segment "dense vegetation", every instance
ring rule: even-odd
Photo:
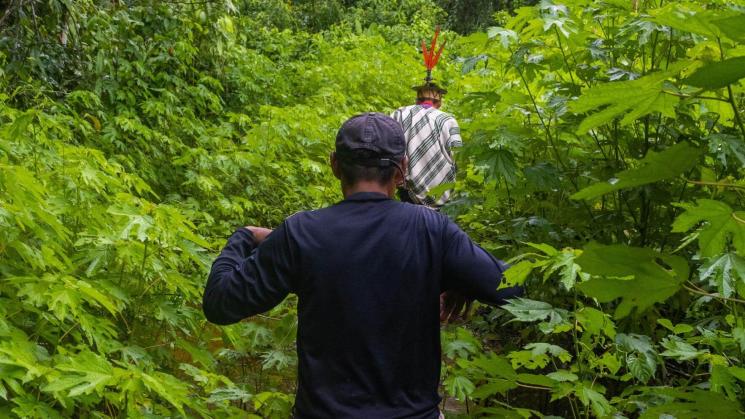
[[[0,417],[288,417],[294,392],[295,302],[292,298],[265,315],[225,328],[207,324],[200,310],[201,293],[211,261],[232,229],[247,224],[274,226],[295,211],[322,207],[340,199],[339,187],[325,164],[339,124],[351,115],[370,110],[387,112],[412,100],[410,87],[424,76],[416,47],[438,22],[449,24],[447,54],[434,73],[450,90],[444,107],[460,121],[466,145],[456,156],[460,168],[455,197],[444,210],[487,249],[512,263],[506,282],[525,284],[527,295],[502,309],[479,306],[470,322],[443,328],[443,386],[448,416],[541,417],[741,418],[745,390],[745,192],[745,3],[738,1],[578,0],[531,2],[484,2],[485,13],[463,1],[441,1],[439,7],[426,0],[292,1],[225,0],[209,2],[10,0],[0,18]]]

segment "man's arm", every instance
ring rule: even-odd
[[[522,287],[512,287],[498,290],[504,271],[509,267],[503,262],[498,260],[473,242],[455,223],[448,221],[446,229],[445,238],[444,278],[443,291],[455,290],[463,294],[467,297],[474,298],[484,303],[496,305],[505,304],[507,299],[521,295]]]
[[[256,236],[246,228],[241,228],[230,237],[227,244],[213,264],[203,296],[203,310],[207,319],[211,322],[222,325],[235,323],[247,317],[269,310],[281,302],[293,288],[292,283],[294,275],[293,253],[284,223],[264,240],[260,246]]]
[[[463,145],[459,126],[455,118],[450,118],[447,125],[444,128],[444,133],[446,136],[446,141],[445,143],[448,149],[455,147],[460,147]]]

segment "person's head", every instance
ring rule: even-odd
[[[438,86],[433,84],[426,84],[426,85],[415,87],[417,94],[416,103],[419,104],[426,102],[431,102],[434,107],[439,109],[442,103],[442,98],[446,91]]]
[[[331,156],[332,169],[336,177],[340,179],[344,190],[356,189],[360,185],[366,185],[380,190],[393,191],[397,183],[403,182],[403,169],[406,165],[405,157],[406,143],[401,126],[394,120],[388,116],[380,113],[365,113],[353,117],[346,121],[338,131],[336,139],[336,150]]]

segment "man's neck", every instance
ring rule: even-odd
[[[367,181],[363,180],[357,182],[353,185],[342,185],[342,192],[344,197],[346,198],[354,194],[363,192],[378,193],[385,195],[391,198],[394,196],[395,186],[393,182],[383,185],[375,181]]]
[[[428,108],[434,107],[434,105],[432,101],[426,100],[428,101],[422,101],[417,104],[423,107]]]

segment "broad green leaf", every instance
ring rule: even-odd
[[[616,330],[615,325],[608,314],[606,314],[592,307],[584,307],[576,312],[577,323],[585,330],[585,332],[595,336],[603,334],[612,339],[616,334]]]
[[[575,389],[575,393],[583,405],[591,407],[592,410],[596,417],[605,417],[611,414],[615,410],[603,395],[603,394],[595,390],[595,388],[602,388],[598,385],[590,386],[589,387],[583,383],[577,383]]]
[[[498,38],[501,44],[504,48],[508,48],[512,44],[518,42],[518,35],[514,31],[500,27],[489,27],[487,30],[488,38],[491,39]]]
[[[523,373],[517,375],[516,380],[522,383],[532,385],[537,385],[541,386],[550,387],[554,385],[555,381],[551,379],[544,375]]]
[[[445,386],[449,394],[459,400],[465,400],[476,388],[474,384],[467,377],[461,376],[455,375],[457,376],[452,376],[445,380]]]
[[[622,353],[625,353],[625,359],[627,367],[634,377],[641,382],[646,382],[653,377],[657,369],[658,355],[652,344],[651,339],[647,336],[643,335],[619,333],[616,337],[616,343]]]
[[[653,22],[673,28],[678,30],[697,34],[712,38],[719,36],[720,32],[718,27],[713,23],[719,16],[711,12],[696,10],[691,10],[686,6],[681,6],[675,3],[668,3],[665,7],[654,10],[654,16],[650,18]]]
[[[663,302],[676,293],[688,276],[688,266],[686,261],[681,257],[658,253],[651,249],[630,247],[623,245],[609,245],[589,244],[576,261],[584,271],[597,277],[576,285],[578,289],[586,295],[604,303],[621,299],[614,313],[615,318],[620,319],[627,316],[635,309],[639,314],[657,303]]]
[[[672,232],[687,232],[701,223],[705,223],[698,229],[698,238],[701,255],[705,257],[713,257],[725,252],[729,242],[739,255],[745,256],[745,211],[736,211],[724,202],[707,199],[698,199],[695,204],[686,203],[674,204],[686,210],[677,217],[672,226]]]
[[[686,361],[699,358],[701,356],[709,353],[709,350],[698,350],[693,346],[676,336],[670,336],[662,340],[661,345],[667,350],[660,354],[665,357],[673,358],[679,361]]]
[[[549,256],[553,256],[558,254],[559,252],[557,249],[550,245],[545,243],[534,243],[528,242],[527,245],[536,249]]]
[[[733,40],[738,41],[745,41],[745,14],[739,12],[738,14],[724,18],[711,20],[711,23],[717,27],[724,35]]]
[[[580,270],[580,266],[576,264],[576,257],[582,252],[572,249],[565,249],[561,252],[556,254],[549,259],[550,264],[545,270],[544,278],[546,278],[555,272],[559,271],[559,279],[564,289],[569,290],[573,288],[581,274]]]
[[[611,179],[593,184],[572,195],[571,198],[575,200],[590,200],[611,192],[622,189],[640,186],[678,176],[695,165],[704,151],[685,142],[681,142],[661,152],[650,151],[642,160],[638,161],[638,166],[619,172]]]
[[[649,393],[655,395],[660,401],[659,405],[651,406],[641,414],[640,419],[659,419],[663,417],[674,417],[678,419],[727,418],[736,418],[741,417],[739,403],[729,400],[722,394],[710,391],[697,389],[688,390],[664,387],[666,388],[649,388]]]
[[[671,321],[667,319],[662,318],[657,320],[657,323],[661,325],[675,334],[683,334],[692,332],[695,329],[691,325],[683,323],[678,324],[674,326]]]
[[[501,379],[491,379],[485,384],[481,384],[475,389],[471,395],[472,398],[477,399],[486,399],[498,394],[500,395],[504,395],[510,390],[517,388],[518,386],[513,380]]]
[[[516,318],[511,321],[529,322],[549,319],[566,317],[566,310],[556,309],[549,304],[544,302],[517,297],[519,298],[510,299],[502,308],[510,312]]]
[[[142,373],[142,380],[147,388],[168,402],[180,413],[184,416],[184,406],[189,404],[189,390],[186,384],[173,376],[162,372],[155,372],[150,374]]]
[[[525,368],[530,370],[541,369],[547,366],[551,359],[546,353],[533,354],[530,350],[524,350],[522,351],[513,351],[508,354],[511,364],[514,369]]]
[[[55,379],[41,389],[46,392],[56,392],[68,390],[68,397],[74,397],[87,394],[94,392],[101,394],[106,386],[115,383],[115,370],[106,359],[92,352],[86,351],[76,355],[72,355],[65,361],[55,366],[55,369],[66,373]]]
[[[509,267],[504,273],[505,285],[507,286],[522,285],[527,279],[529,275],[536,266],[536,263],[528,260],[523,260]]]
[[[237,387],[221,387],[215,389],[211,392],[207,401],[210,403],[215,403],[225,401],[240,401],[244,403],[248,402],[252,396],[251,394]]]
[[[741,257],[734,253],[729,252],[724,254],[717,258],[713,258],[707,263],[700,267],[700,279],[703,281],[708,280],[710,285],[716,286],[719,292],[726,297],[730,297],[735,293],[736,287],[738,282],[745,283],[745,258]]]
[[[666,116],[675,117],[674,108],[679,99],[663,92],[663,86],[665,81],[676,74],[686,66],[686,62],[680,62],[673,65],[666,71],[651,74],[635,80],[605,83],[593,87],[583,93],[578,100],[570,104],[570,109],[575,113],[584,113],[604,108],[586,117],[578,127],[577,132],[583,134],[592,129],[609,122],[618,117],[623,117],[620,124],[625,125],[637,119],[654,112],[659,112]]]
[[[735,57],[721,61],[709,63],[699,68],[692,74],[683,80],[685,84],[706,89],[719,89],[735,83],[745,76],[745,57]]]
[[[738,136],[726,134],[713,134],[706,138],[709,140],[709,152],[717,156],[723,166],[728,167],[728,165],[734,167],[745,167],[745,142]]]
[[[545,354],[549,354],[554,357],[556,357],[560,360],[564,362],[569,362],[572,357],[567,350],[559,346],[542,342],[535,342],[537,343],[532,343],[525,346],[525,349],[530,350],[534,356]]]
[[[577,375],[566,370],[560,370],[547,374],[546,376],[556,381],[563,382],[569,381],[570,382],[578,380],[578,376]]]

